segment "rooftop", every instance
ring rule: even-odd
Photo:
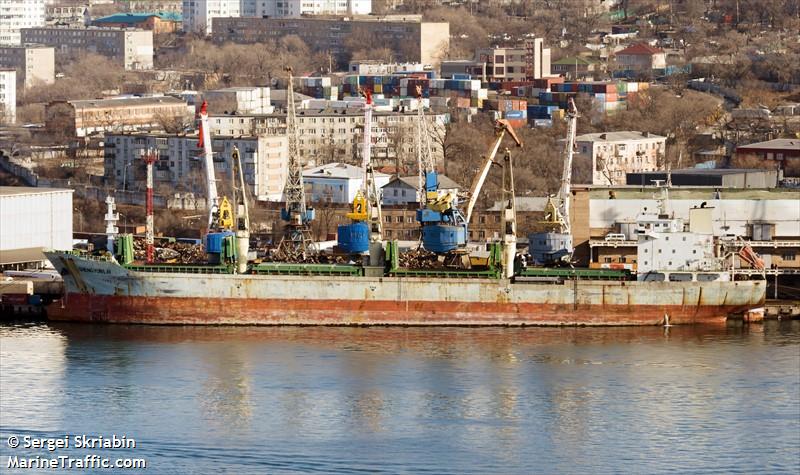
[[[327,178],[350,179],[361,179],[364,173],[363,168],[343,163],[330,163],[305,170],[304,169],[303,176],[307,178]],[[375,172],[376,177],[384,176],[384,177],[389,175],[377,172]]]
[[[649,45],[645,43],[637,43],[617,52],[617,55],[623,54],[624,55],[652,55],[665,52],[662,49],[656,48]]]
[[[387,187],[398,181],[416,190],[419,190],[419,176],[415,175],[413,176],[409,176],[396,178],[385,185]],[[439,188],[444,189],[458,189],[462,187],[459,184],[444,175],[440,174],[438,175],[439,183]]]
[[[576,137],[576,141],[605,142],[617,142],[647,139],[666,139],[666,137],[645,132],[633,131],[617,131],[613,132],[607,132],[584,134]]]
[[[595,59],[582,57],[578,56],[570,56],[572,57],[567,57],[551,63],[551,64],[556,65],[576,65],[574,64],[589,65],[601,62]]]
[[[106,108],[123,107],[140,106],[162,104],[173,104],[171,105],[187,104],[181,99],[170,96],[149,96],[147,97],[122,97],[103,99],[76,100],[67,102],[77,108]]]
[[[134,24],[143,22],[152,17],[157,17],[162,20],[167,21],[180,22],[182,21],[181,14],[177,12],[141,12],[139,13],[119,13],[95,19],[92,23],[119,23]]]
[[[32,195],[33,194],[61,193],[66,192],[72,193],[74,190],[69,189],[57,188],[32,187],[16,186],[0,186],[0,196]]]
[[[723,175],[732,175],[746,173],[775,173],[775,170],[755,169],[743,169],[733,168],[725,169],[703,168],[689,168],[685,169],[679,169],[670,171],[672,175],[704,175],[708,176]],[[647,171],[643,172],[638,172],[635,174],[652,175],[665,175],[667,171]]]
[[[800,139],[774,139],[767,141],[750,144],[737,147],[737,150],[742,149],[764,149],[787,150],[800,151]]]

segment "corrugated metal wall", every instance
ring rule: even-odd
[[[0,250],[6,251],[39,247],[67,250],[72,248],[73,217],[72,208],[72,190],[40,191],[36,190],[31,193],[19,194],[0,194]]]

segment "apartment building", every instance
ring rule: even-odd
[[[45,0],[0,0],[0,45],[17,45],[21,43],[21,29],[42,26],[45,24]]]
[[[4,46],[0,45],[0,68],[14,68],[17,72],[18,87],[27,89],[37,84],[54,84],[55,74],[54,48],[42,45],[26,45]]]
[[[165,123],[190,120],[194,114],[194,107],[177,98],[166,96],[154,96],[150,97],[127,97],[107,99],[66,101],[54,101],[45,106],[45,126],[50,131],[62,130],[69,136],[76,137],[85,137],[95,134],[149,129],[162,130]]]
[[[0,125],[5,124],[12,124],[16,122],[16,88],[17,84],[16,75],[16,70],[12,69],[0,69]]]
[[[146,168],[141,156],[147,151],[154,151],[158,156],[158,160],[154,165],[154,181],[155,187],[201,194],[205,193],[206,181],[204,169],[203,150],[198,147],[198,134],[181,135],[173,134],[124,133],[107,135],[104,142],[104,161],[106,184],[122,190],[143,190],[146,185]],[[232,154],[234,146],[238,148],[243,169],[245,182],[251,187],[247,192],[259,200],[279,201],[285,184],[288,164],[288,140],[283,136],[236,137],[214,136],[212,140],[213,161],[221,192],[225,193],[225,184],[230,182],[232,170]]]
[[[296,17],[303,15],[369,15],[372,10],[372,0],[285,0],[281,1],[271,0],[242,0],[242,16]]]
[[[577,149],[578,154],[591,159],[592,167],[592,185],[624,185],[626,181],[626,173],[643,172],[659,170],[665,153],[666,137],[635,131],[621,131],[586,134],[576,137]]]
[[[212,19],[220,17],[240,17],[242,9],[242,0],[183,0],[182,15],[182,25],[183,31],[204,35],[208,35],[212,33]]]
[[[302,110],[298,111],[297,123],[299,136],[298,147],[305,164],[313,166],[336,162],[359,163],[363,145],[364,109],[346,108],[347,109]],[[371,154],[376,167],[394,167],[407,165],[412,162],[416,165],[416,112],[390,112],[374,111],[372,133],[373,142]],[[210,115],[211,127],[214,134],[233,136],[260,135],[282,135],[286,134],[285,113],[258,115]],[[447,119],[446,114],[429,114],[427,118],[433,138],[442,136]],[[439,142],[432,140],[432,151],[435,163],[443,164],[443,150]]]
[[[544,48],[543,38],[526,40],[521,47],[507,48],[483,48],[476,50],[474,58],[470,60],[457,60],[443,61],[441,67],[442,76],[450,77],[454,74],[468,74],[474,77],[479,77],[487,81],[523,81],[543,78],[550,76],[551,66],[550,62],[551,54],[549,48]]]
[[[148,30],[117,28],[79,27],[40,27],[22,29],[22,42],[26,44],[30,43],[41,44],[54,47],[57,55],[64,57],[74,57],[87,52],[99,54],[107,57],[129,70],[147,70],[153,68],[153,32]]]
[[[292,34],[302,38],[312,51],[332,54],[342,67],[346,67],[350,52],[346,45],[354,41],[366,46],[377,45],[391,49],[399,62],[420,62],[424,64],[438,64],[449,45],[449,24],[441,22],[423,22],[419,15],[401,16],[345,18],[294,18],[290,19],[278,18],[214,18],[212,22],[214,26],[212,36],[215,41],[221,43],[228,41],[239,43],[268,43]]]

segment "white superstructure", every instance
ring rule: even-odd
[[[20,30],[23,28],[42,26],[45,24],[45,0],[0,0],[0,44],[5,45],[19,45],[21,41]]]

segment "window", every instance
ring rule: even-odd
[[[613,262],[611,257],[605,257],[604,260],[605,263],[611,263]]]
[[[384,217],[385,222],[387,223],[391,223],[392,221],[392,217],[388,215]]]
[[[782,260],[787,261],[792,261],[796,259],[796,254],[792,252],[782,253]]]

